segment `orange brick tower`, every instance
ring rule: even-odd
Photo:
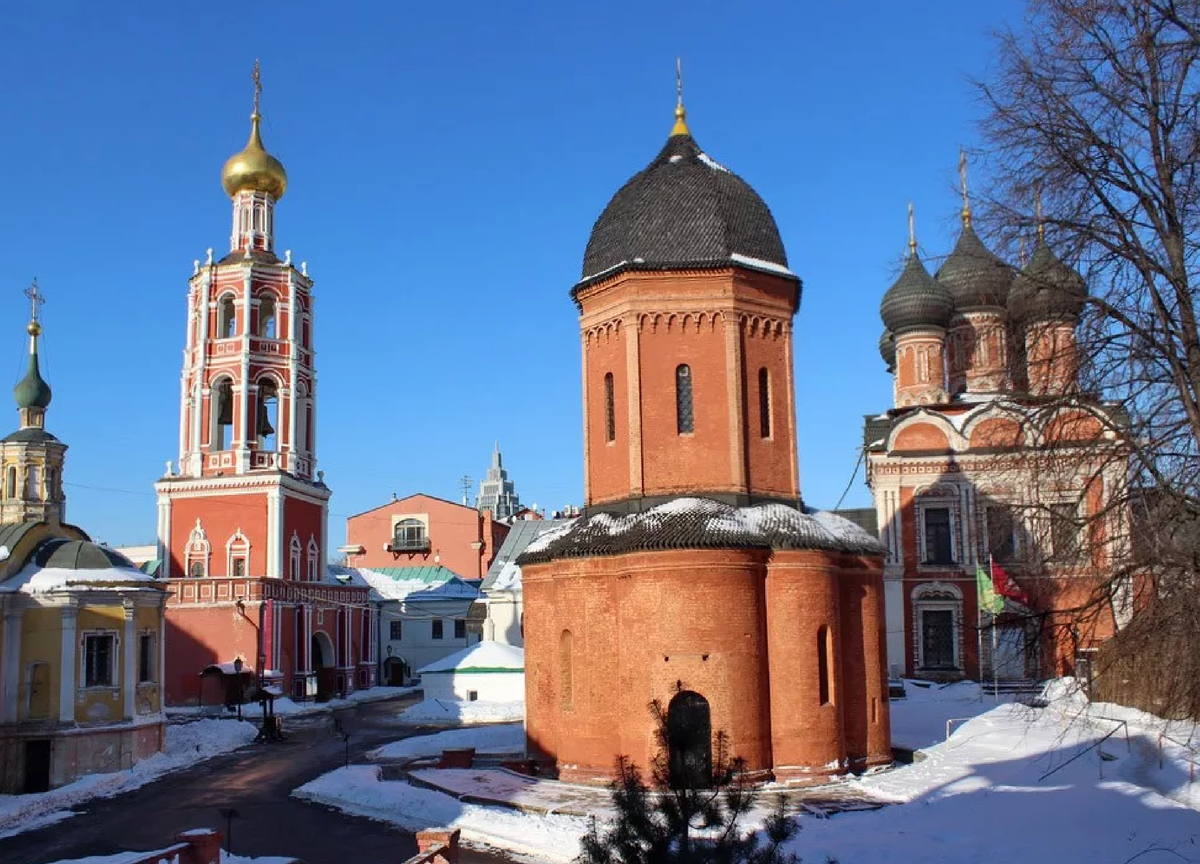
[[[168,697],[173,703],[197,697],[198,675],[207,665],[240,659],[296,696],[368,684],[371,656],[365,588],[326,583],[328,489],[316,467],[312,284],[305,265],[293,267],[290,250],[281,261],[275,253],[274,211],[288,184],[284,166],[264,149],[260,134],[258,67],[250,141],[223,166],[222,185],[234,204],[230,252],[218,261],[197,262],[189,284],[187,340],[181,384],[179,464],[157,483],[160,574],[172,580],[168,622]]]
[[[523,555],[528,746],[531,755],[555,766],[564,779],[607,778],[619,753],[645,767],[656,750],[649,701],[659,698],[673,722],[697,731],[686,752],[671,755],[693,765],[709,760],[711,735],[722,730],[753,773],[787,781],[819,778],[891,760],[886,691],[880,546],[869,534],[837,516],[810,511],[800,502],[793,380],[792,321],[802,292],[768,207],[748,184],[702,151],[689,132],[681,98],[673,130],[659,156],[617,192],[592,229],[580,280],[571,291],[581,313],[586,508],[583,517],[540,538]]]

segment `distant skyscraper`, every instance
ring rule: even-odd
[[[496,520],[501,520],[510,518],[521,509],[519,497],[515,491],[514,482],[508,479],[506,470],[502,466],[502,456],[497,442],[492,458],[491,465],[481,483],[477,504],[479,510],[490,510]]]

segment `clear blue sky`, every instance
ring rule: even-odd
[[[569,298],[590,228],[613,192],[657,154],[672,124],[675,55],[683,56],[689,125],[703,148],[749,181],[771,206],[805,293],[795,329],[802,493],[814,506],[833,507],[854,469],[863,414],[890,407],[891,383],[877,354],[878,301],[896,273],[906,239],[906,203],[914,200],[922,248],[945,255],[957,229],[956,164],[959,145],[976,146],[979,108],[966,77],[987,74],[992,48],[988,31],[1022,14],[1018,3],[610,2],[603,3],[171,3],[154,5],[82,2],[8,3],[0,7],[0,349],[15,383],[24,368],[25,287],[35,275],[48,296],[43,371],[55,390],[47,427],[70,445],[66,473],[69,519],[110,543],[151,542],[156,528],[152,483],[178,454],[178,406],[187,278],[207,247],[227,251],[231,207],[219,184],[220,167],[248,135],[251,61],[262,58],[264,141],[289,170],[290,186],[277,215],[277,242],[315,277],[319,463],[332,490],[330,541],[342,543],[345,516],[414,491],[455,498],[460,475],[482,476],[497,438],[523,501],[551,508],[582,501],[580,354],[576,314]],[[870,502],[860,474],[846,504]]]

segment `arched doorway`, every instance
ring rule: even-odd
[[[322,631],[314,631],[311,646],[314,671],[317,684],[317,701],[327,701],[333,694],[336,688],[336,663],[333,645],[328,635]]]
[[[669,780],[672,787],[706,788],[712,783],[712,745],[710,708],[706,699],[698,693],[684,690],[675,695],[668,706],[667,717],[667,729],[669,768]]]
[[[389,656],[384,662],[383,668],[384,676],[384,680],[387,686],[403,686],[408,676],[408,666],[403,659],[393,656]]]

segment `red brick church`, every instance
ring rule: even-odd
[[[313,284],[305,264],[295,267],[289,250],[281,261],[275,247],[275,210],[288,185],[283,165],[265,150],[261,139],[256,66],[255,104],[249,142],[223,166],[222,185],[233,202],[230,252],[218,260],[197,261],[189,283],[186,343],[181,381],[179,463],[157,482],[159,575],[168,578],[166,698],[175,704],[219,697],[229,684],[220,680],[238,662],[250,685],[272,684],[294,698],[321,697],[374,684],[374,628],[366,587],[349,576],[333,577],[326,571],[329,490],[316,466],[316,379],[313,348]]]
[[[704,152],[689,132],[681,100],[670,136],[658,156],[619,190],[595,223],[572,295],[580,312],[583,370],[585,509],[582,517],[537,539],[523,556],[528,751],[569,780],[609,777],[619,753],[645,768],[656,751],[650,700],[661,699],[671,722],[695,731],[681,758],[698,765],[711,759],[711,736],[721,730],[754,774],[783,781],[819,779],[892,761],[884,651],[882,549],[874,537],[841,517],[809,510],[800,499],[794,395],[792,329],[802,291],[767,205],[747,183]]]

